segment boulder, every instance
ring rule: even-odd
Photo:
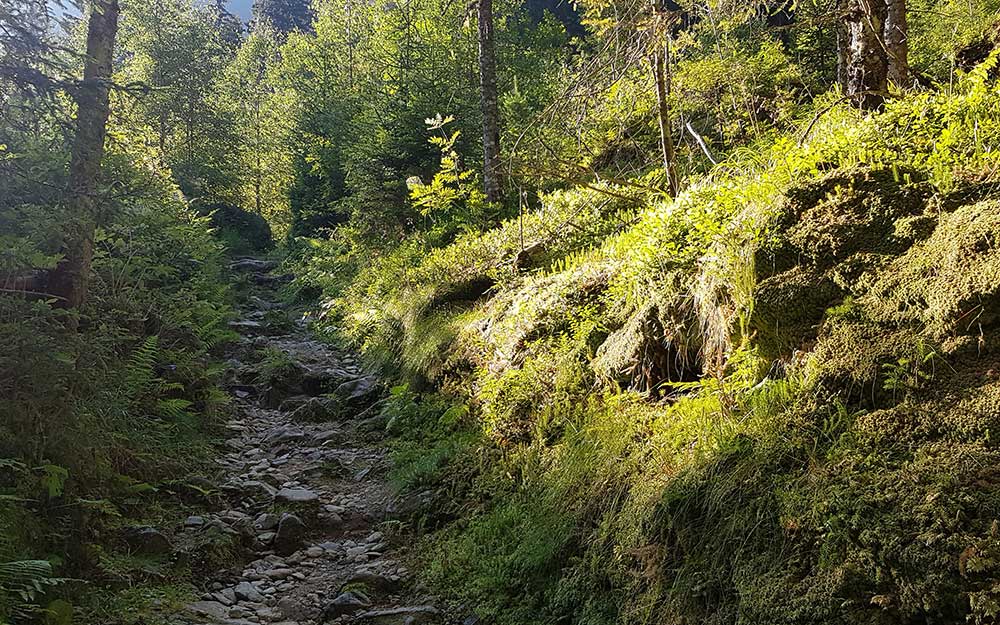
[[[129,550],[135,553],[147,555],[159,556],[171,554],[172,546],[170,540],[162,533],[154,528],[146,526],[129,528],[124,533],[124,541]]]
[[[342,383],[336,388],[336,395],[344,399],[347,403],[357,406],[367,405],[376,399],[380,389],[379,381],[373,376],[366,376],[349,380]]]
[[[276,553],[280,555],[290,555],[296,551],[301,547],[306,530],[306,526],[300,518],[291,514],[284,514],[279,521],[272,544]]]

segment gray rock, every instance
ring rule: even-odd
[[[267,483],[257,480],[238,480],[238,479],[223,485],[223,490],[239,498],[273,497],[277,493],[277,489]]]
[[[363,594],[351,591],[340,594],[323,610],[323,621],[331,620],[344,615],[353,614],[372,605],[370,600]]]
[[[262,334],[265,330],[265,325],[257,321],[247,320],[237,320],[229,322],[229,328],[242,334],[254,336]]]
[[[317,396],[334,392],[344,381],[347,376],[344,371],[336,369],[311,370],[303,377],[302,384],[303,391],[310,396]]]
[[[307,621],[315,619],[319,614],[319,609],[302,601],[291,597],[284,597],[277,602],[277,608],[283,618],[295,621]]]
[[[281,518],[278,525],[277,531],[273,540],[273,547],[276,553],[280,555],[290,555],[301,547],[306,530],[306,526],[300,518],[291,514],[284,514]]]
[[[264,572],[264,575],[270,579],[277,580],[282,580],[287,578],[294,574],[295,570],[288,568],[275,568]]]
[[[270,544],[274,539],[277,532],[269,531],[258,534],[257,539],[263,544]]]
[[[367,546],[362,545],[348,548],[346,552],[346,557],[349,559],[353,559],[360,555],[367,553]]]
[[[344,587],[351,585],[358,584],[377,592],[388,593],[394,593],[400,589],[400,579],[394,580],[387,576],[372,571],[362,570],[358,570],[344,583]],[[365,547],[358,547],[364,551]],[[347,552],[350,554],[351,550]]]
[[[129,528],[124,533],[124,541],[130,551],[141,554],[158,556],[167,555],[172,551],[172,546],[169,539],[165,535],[154,528],[146,526]]]
[[[223,593],[217,592],[210,595],[211,599],[220,603],[226,606],[232,606],[235,600],[231,599]]]
[[[264,439],[265,443],[272,445],[283,443],[300,441],[306,437],[305,433],[300,430],[286,426],[280,426],[270,432]]]
[[[312,441],[318,445],[322,445],[328,443],[338,443],[342,441],[344,436],[341,430],[332,429],[316,433],[312,437]]]
[[[323,556],[325,552],[322,548],[317,546],[313,546],[308,548],[305,553],[307,557],[312,558],[318,558]]]
[[[365,612],[357,616],[357,621],[373,625],[419,625],[437,620],[441,612],[433,606],[411,606]]]
[[[191,603],[186,606],[187,610],[198,616],[208,617],[218,619],[226,619],[229,615],[229,608],[221,603],[213,601],[199,601]]]
[[[281,303],[268,301],[256,295],[249,296],[249,302],[254,305],[258,309],[264,311],[277,310],[284,307]]]
[[[263,607],[256,610],[256,614],[258,617],[267,621],[275,621],[282,617],[280,611],[275,608],[269,607]]]
[[[312,503],[318,501],[319,495],[315,492],[305,488],[283,488],[275,494],[275,501],[283,503],[298,504]]]
[[[344,382],[338,386],[335,392],[338,396],[342,397],[349,403],[356,405],[360,405],[368,403],[376,399],[379,389],[378,379],[373,376],[366,376],[357,378]]]
[[[278,410],[283,413],[291,413],[314,398],[303,395],[296,395],[285,399],[281,402]]]
[[[269,513],[261,513],[254,521],[254,527],[259,530],[267,531],[276,528],[280,520],[280,515]]]
[[[186,520],[184,525],[188,528],[196,528],[201,527],[205,525],[205,519],[200,516],[189,516]]]
[[[233,589],[237,598],[239,599],[256,603],[260,603],[264,601],[264,597],[254,585],[249,582],[245,581],[236,585]]]

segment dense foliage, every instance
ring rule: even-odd
[[[260,1],[248,26],[214,2],[138,0],[123,3],[109,78],[110,116],[92,198],[93,258],[83,306],[72,306],[49,287],[71,255],[84,112],[92,5],[56,20],[50,6],[25,0],[0,0],[0,622],[67,621],[74,609],[88,623],[145,623],[147,607],[190,595],[190,578],[207,564],[137,557],[115,538],[120,528],[150,523],[205,495],[192,478],[208,455],[226,404],[219,385],[232,301],[226,258],[279,248],[296,279],[286,296],[313,305],[316,332],[355,349],[395,385],[381,413],[393,455],[392,481],[409,506],[403,529],[419,538],[410,555],[435,593],[498,623],[989,623],[998,617],[996,458],[1000,284],[1000,0],[909,0],[906,77],[874,92],[851,83],[848,37],[857,45],[857,0],[746,3],[722,0],[549,2],[504,0],[493,5],[504,199],[490,203],[484,191],[482,41],[475,6],[443,0]]]

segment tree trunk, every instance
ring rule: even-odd
[[[888,80],[898,88],[906,88],[910,86],[908,59],[908,28],[906,0],[886,0],[888,5],[885,32],[885,43],[889,61]]]
[[[671,198],[678,196],[679,184],[677,177],[675,148],[673,142],[669,100],[671,87],[670,64],[670,40],[667,36],[660,46],[658,41],[654,43],[651,61],[653,70],[657,104],[658,122],[660,135],[661,153],[664,171],[667,177],[667,190]],[[659,19],[663,18],[664,12],[660,3],[655,3],[654,8],[655,16]],[[654,31],[654,38],[659,39],[661,30],[657,27]]]
[[[95,0],[89,18],[83,80],[75,95],[77,106],[76,132],[73,143],[69,173],[70,177],[66,206],[68,212],[65,228],[64,257],[52,274],[49,285],[52,294],[61,298],[61,306],[75,310],[85,301],[93,253],[93,245],[97,208],[97,184],[104,152],[104,145],[110,108],[110,89],[114,43],[118,28],[119,8],[118,0]],[[68,324],[75,330],[75,317]]]
[[[502,201],[501,183],[500,135],[495,48],[493,26],[492,0],[478,0],[478,27],[481,94],[481,103],[483,122],[484,176],[485,195],[488,202],[497,203]]]
[[[667,191],[672,198],[677,196],[679,189],[676,170],[676,157],[672,134],[672,128],[670,120],[669,85],[668,69],[666,67],[669,59],[667,49],[668,43],[664,43],[662,50],[654,51],[652,61],[656,91],[661,150],[664,171],[667,177]]]
[[[847,76],[849,37],[846,19],[838,19],[836,22],[836,45],[837,49],[836,66],[836,81],[842,92],[847,94]]]
[[[885,48],[885,27],[888,8],[886,0],[847,0],[845,15],[847,37],[846,94],[852,98],[856,106],[864,110],[874,110],[880,108],[884,103],[887,92],[888,58]]]

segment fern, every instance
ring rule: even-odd
[[[170,399],[162,399],[157,402],[157,411],[159,415],[170,420],[179,421],[183,420],[191,416],[189,409],[192,405],[191,401],[180,398],[172,398]]]
[[[133,405],[149,393],[157,379],[155,368],[159,353],[158,336],[154,335],[149,337],[133,351],[127,362],[122,389],[122,393],[130,405]]]
[[[20,618],[26,618],[36,613],[40,608],[37,604],[38,599],[49,589],[65,581],[65,580],[53,577],[52,565],[46,560],[29,560],[0,563],[0,600],[10,601],[13,605],[11,606],[12,616]]]

